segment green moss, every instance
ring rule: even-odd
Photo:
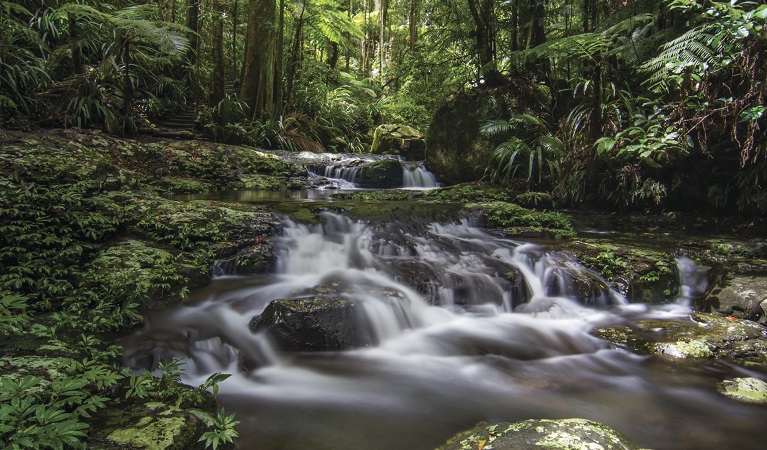
[[[248,190],[278,191],[284,188],[284,183],[281,179],[270,175],[264,175],[252,174],[250,175],[243,175],[242,179],[243,183],[243,189]]]
[[[195,445],[195,438],[196,430],[199,426],[198,420],[192,415],[176,407],[157,402],[153,402],[135,407],[125,412],[125,416],[121,421],[123,425],[128,424],[130,426],[120,427],[113,430],[106,436],[107,440],[119,445],[143,448],[147,450],[179,450],[191,448]]]
[[[508,233],[516,235],[531,232],[547,235],[551,235],[557,238],[574,238],[576,234],[568,217],[561,213],[530,210],[515,204],[502,202],[491,202],[489,203],[477,203],[465,205],[467,209],[479,212],[482,216],[486,225],[490,227],[503,227]]]
[[[730,380],[725,380],[720,383],[719,390],[722,394],[743,402],[767,404],[767,384],[765,381],[751,377],[745,378],[737,378]]]
[[[673,342],[659,343],[653,345],[653,353],[660,354],[682,359],[699,358],[712,358],[716,356],[705,340],[698,339],[692,340],[685,340]]]
[[[435,189],[427,192],[423,198],[427,201],[450,203],[459,202],[463,203],[478,202],[509,201],[511,197],[509,192],[502,188],[494,187],[482,182],[473,182],[469,183],[459,184],[447,187]]]
[[[283,177],[287,177],[298,172],[298,169],[278,156],[271,154],[259,151],[246,147],[235,147],[234,152],[244,173],[269,175]]]

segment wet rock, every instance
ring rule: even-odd
[[[206,447],[203,442],[197,442],[206,430],[205,424],[194,414],[188,409],[184,409],[161,402],[156,401],[131,405],[124,405],[120,408],[108,409],[100,412],[97,423],[89,435],[92,443],[88,448],[138,448],[148,450],[202,450]]]
[[[642,320],[620,327],[601,328],[594,331],[595,335],[641,354],[650,354],[672,360],[688,359],[717,358],[767,364],[767,328],[754,322],[729,318],[716,314],[709,314],[696,312],[679,319],[660,319]]]
[[[238,275],[246,276],[273,272],[276,264],[277,259],[272,242],[264,238],[254,239],[254,246],[246,248],[231,256],[221,259],[217,262],[214,270],[217,274]]]
[[[767,383],[757,378],[748,377],[746,378],[737,378],[730,380],[724,380],[718,386],[719,392],[742,402],[753,403],[767,404]]]
[[[676,298],[680,291],[680,278],[674,256],[652,245],[643,245],[640,239],[635,242],[617,241],[613,239],[580,239],[571,241],[565,241],[556,246],[558,250],[573,257],[586,267],[597,272],[631,303],[664,303]]]
[[[401,156],[403,159],[413,161],[420,161],[424,160],[426,146],[423,134],[410,126],[399,124],[385,124],[375,128],[371,149],[371,153],[376,154],[388,154]]]
[[[703,298],[695,303],[696,308],[705,311],[714,311],[741,319],[746,319],[765,323],[767,316],[764,308],[767,304],[767,275],[760,274],[750,275],[733,274],[728,276],[724,276],[706,292]]]
[[[572,449],[588,449],[619,450],[640,449],[628,437],[609,427],[590,420],[573,418],[555,420],[543,419],[537,420],[533,419],[514,423],[505,422],[491,425],[480,424],[475,428],[456,435],[437,450],[458,450],[490,448],[497,450]]]
[[[371,162],[360,167],[357,177],[360,187],[376,189],[389,189],[399,187],[403,185],[403,170],[399,161],[391,158],[385,158],[380,160]]]
[[[314,296],[291,299],[282,299],[271,301],[262,314],[251,321],[250,327],[253,332],[265,332],[283,351],[334,351],[373,345],[373,339],[359,302],[340,296]]]

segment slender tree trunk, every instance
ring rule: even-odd
[[[542,44],[546,41],[545,32],[545,13],[544,0],[531,0],[531,19],[530,36],[528,40],[528,49]]]
[[[274,79],[275,104],[278,110],[281,112],[283,108],[283,89],[284,67],[284,52],[285,30],[285,0],[279,0],[279,11],[277,32],[276,55],[275,80]]]
[[[293,87],[296,74],[296,70],[299,63],[302,29],[303,27],[305,8],[302,8],[299,18],[296,21],[290,59],[288,64],[287,83],[287,88],[285,98],[285,104],[289,103],[291,99],[293,91]]]
[[[237,76],[237,40],[238,22],[239,4],[239,0],[234,0],[233,6],[232,17],[232,35],[231,46],[232,70],[231,74],[233,78]]]
[[[378,48],[379,56],[379,72],[378,76],[381,77],[383,76],[383,70],[385,55],[384,45],[386,22],[387,24],[388,4],[388,0],[380,0],[379,19],[379,50]]]
[[[76,40],[79,36],[79,31],[75,15],[71,13],[68,13],[67,18],[68,18],[69,32],[70,40],[72,44],[72,54],[73,74],[79,74],[83,72],[82,63],[82,53],[79,45]]]
[[[198,44],[198,29],[201,0],[187,0],[187,14],[186,25],[191,31],[189,38],[189,47],[188,58],[190,65],[194,65],[196,63]]]
[[[369,26],[370,14],[369,16],[370,8],[370,0],[364,0],[363,9],[364,21],[363,25],[364,29],[364,36],[361,43],[360,77],[367,78],[369,75],[368,67],[369,53]]]
[[[225,98],[224,56],[223,58],[223,17],[225,13],[225,7],[224,0],[214,0],[214,10],[212,24],[212,57],[213,67],[211,93],[210,102],[211,106],[215,106]]]
[[[130,41],[123,35],[122,62],[124,67],[123,72],[123,114],[127,116],[130,113],[132,104],[133,90],[132,82],[130,76],[130,68],[132,64],[130,50]]]
[[[250,105],[252,117],[256,118],[265,116],[274,110],[274,97],[275,85],[274,81],[276,48],[276,31],[277,21],[275,0],[250,0],[248,12],[248,25],[246,34],[247,46],[247,52],[244,59],[243,77],[240,93],[240,99]]]
[[[410,4],[409,21],[409,47],[412,53],[415,49],[418,36],[419,12],[419,0],[411,0]]]

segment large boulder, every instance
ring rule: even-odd
[[[512,423],[504,422],[491,425],[481,424],[474,428],[456,435],[437,450],[455,450],[491,448],[495,450],[542,450],[565,449],[584,449],[623,450],[640,449],[628,437],[611,428],[591,420],[575,418],[558,420],[544,419],[534,419]]]
[[[720,277],[700,300],[694,303],[697,308],[704,311],[715,311],[741,319],[747,319],[765,323],[767,319],[767,275],[761,274],[734,274]]]
[[[532,80],[519,79],[512,84],[492,89],[482,88],[472,92],[458,95],[444,105],[437,111],[430,124],[426,139],[425,164],[443,183],[452,184],[478,180],[483,177],[483,170],[496,146],[511,136],[502,134],[490,138],[480,134],[480,128],[484,122],[496,119],[509,119],[513,114],[524,113],[538,114],[550,104],[551,92],[547,87]]]
[[[403,186],[403,169],[401,164],[398,160],[391,158],[384,158],[364,165],[359,168],[357,180],[361,188],[384,189],[389,189]]]
[[[334,351],[373,345],[373,338],[359,302],[342,296],[318,296],[289,299],[281,299],[270,302],[261,315],[254,318],[250,325],[252,332],[265,332],[282,351]]]
[[[400,124],[386,124],[378,126],[374,132],[371,153],[376,154],[383,154],[400,155],[404,160],[419,161],[424,160],[426,146],[423,134],[417,130],[409,126]]]

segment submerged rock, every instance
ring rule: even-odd
[[[534,419],[512,423],[505,422],[491,425],[481,424],[472,429],[454,436],[436,450],[461,450],[491,448],[495,450],[572,449],[609,450],[613,449],[620,450],[640,449],[628,437],[611,428],[591,420],[574,418],[557,420],[543,419]]]
[[[255,332],[265,332],[275,342],[279,349],[286,351],[334,351],[373,345],[373,338],[369,330],[359,302],[340,296],[314,296],[291,299],[281,299],[270,302],[261,315],[251,320],[250,329]]]
[[[734,399],[744,402],[753,403],[767,404],[767,382],[753,377],[737,378],[730,380],[724,380],[718,386],[719,392]]]
[[[374,132],[371,148],[371,153],[376,154],[389,154],[401,156],[403,159],[413,161],[422,161],[424,158],[426,145],[424,139],[424,135],[417,130],[409,126],[400,124],[384,124],[376,128]]]
[[[661,319],[641,320],[626,326],[596,329],[594,334],[635,352],[654,355],[675,360],[684,359],[721,358],[767,364],[767,328],[750,321],[743,321],[714,314],[698,313],[691,313],[687,318],[675,319]]]

